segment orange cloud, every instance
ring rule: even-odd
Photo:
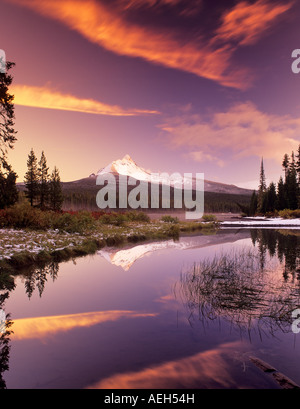
[[[157,28],[145,27],[127,21],[115,10],[111,10],[98,0],[13,0],[17,3],[28,7],[44,15],[60,21],[70,28],[80,33],[89,40],[117,54],[142,58],[153,63],[189,72],[194,74],[217,82],[223,85],[240,89],[248,88],[251,77],[250,73],[244,68],[237,68],[232,65],[230,60],[236,48],[225,41],[242,36],[241,44],[248,44],[259,38],[265,29],[269,27],[272,21],[288,9],[290,5],[280,6],[265,2],[260,0],[253,4],[243,2],[240,7],[236,6],[224,16],[225,19],[209,43],[200,36],[188,42],[179,39],[175,32],[162,30]],[[129,0],[124,3],[129,7],[140,2]],[[258,10],[260,22],[255,22],[255,14]],[[164,1],[171,4],[173,1]],[[149,0],[147,4],[153,3]]]
[[[53,90],[48,87],[40,87],[24,85],[12,85],[11,91],[14,96],[14,103],[17,105],[42,108],[80,112],[100,115],[119,116],[131,116],[153,114],[158,114],[157,111],[140,110],[136,109],[128,110],[122,108],[116,105],[110,105],[90,99],[82,99],[69,94],[64,94],[58,91]]]
[[[233,388],[237,386],[237,382],[232,377],[231,367],[225,357],[225,355],[232,355],[242,343],[238,342],[224,344],[214,349],[208,350],[189,357],[174,361],[171,361],[135,372],[131,372],[114,375],[90,386],[89,389],[166,389],[170,388],[175,389],[189,388],[193,389],[218,387],[221,388]]]
[[[109,321],[115,321],[122,318],[152,317],[158,314],[146,313],[139,313],[134,311],[118,310],[113,310],[111,311],[102,311],[74,314],[55,316],[36,317],[32,318],[17,319],[13,321],[13,333],[11,337],[16,340],[37,338],[39,339],[58,333],[56,332],[68,331],[78,327],[89,327],[101,323]]]
[[[197,148],[201,148],[200,154],[191,152],[190,155],[194,160],[209,160],[213,158],[216,162],[219,156],[225,148],[237,156],[244,157],[253,155],[277,160],[281,162],[283,152],[295,150],[299,144],[300,126],[300,118],[294,118],[290,116],[283,116],[268,114],[261,111],[251,102],[245,102],[233,106],[226,112],[218,112],[207,118],[197,115],[193,115],[185,114],[179,117],[169,118],[161,127],[169,136],[171,141],[175,147],[190,147],[193,151]],[[205,152],[204,157],[201,152]]]
[[[245,1],[239,3],[232,9],[223,15],[222,23],[216,32],[216,36],[215,40],[230,41],[235,40],[241,45],[247,45],[255,43],[277,18],[291,8],[293,3],[289,2],[285,4],[274,4],[274,2],[270,2],[263,0],[259,0],[252,4]]]

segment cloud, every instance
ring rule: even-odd
[[[175,7],[178,9],[178,13],[182,16],[187,16],[187,17],[191,16],[195,13],[199,12],[202,8],[203,0],[193,0],[192,2],[189,0],[117,0],[114,6],[120,9],[125,10],[135,9],[133,10],[150,9],[157,11],[165,10],[168,6],[169,9]]]
[[[204,160],[214,160],[218,162],[225,156],[235,156],[235,158],[242,157],[255,156],[273,159],[281,161],[284,152],[295,150],[300,142],[300,118],[294,118],[288,115],[283,116],[270,114],[260,111],[252,102],[246,102],[233,105],[227,112],[217,112],[209,116],[193,115],[189,112],[176,117],[166,119],[165,123],[160,125],[160,128],[167,133],[173,146],[180,148],[184,147],[190,150],[189,154],[195,161]]]
[[[115,374],[96,383],[88,387],[88,389],[113,389],[117,388],[122,389],[166,389],[171,388],[175,389],[204,387],[208,389],[217,387],[222,388],[232,388],[236,387],[237,381],[233,377],[230,364],[233,353],[236,349],[241,347],[241,343],[238,341],[232,343],[222,344],[216,348],[204,351],[191,356],[172,361],[167,361],[163,363],[139,370],[140,371]]]
[[[219,167],[223,167],[225,166],[225,162],[222,160],[213,155],[205,153],[202,151],[192,151],[187,155],[195,161],[198,162],[205,162],[207,161],[216,163]]]
[[[247,69],[233,65],[231,58],[238,44],[233,44],[229,41],[236,38],[240,45],[247,45],[258,40],[261,36],[279,16],[291,7],[291,2],[284,6],[260,0],[252,4],[247,2],[241,2],[222,16],[220,25],[216,32],[211,34],[211,40],[207,41],[201,34],[195,35],[188,41],[177,28],[167,30],[156,26],[142,26],[131,19],[125,19],[118,6],[129,8],[141,6],[141,0],[121,0],[115,3],[117,8],[109,8],[100,1],[88,0],[13,0],[18,4],[26,6],[43,15],[59,20],[68,27],[78,32],[90,41],[99,45],[117,54],[141,58],[149,62],[184,71],[215,81],[224,86],[240,89],[245,89],[250,85],[251,75]],[[158,4],[165,4],[174,5],[184,2],[179,0],[161,0]],[[151,0],[147,0],[146,4],[148,7],[157,3]],[[259,23],[255,20],[259,18]]]
[[[90,327],[102,323],[127,318],[152,317],[156,316],[158,314],[150,313],[140,313],[135,311],[119,310],[111,310],[107,311],[101,311],[55,316],[51,316],[27,318],[17,319],[13,321],[13,339],[19,340],[36,338],[41,339],[62,332],[66,332],[79,327]]]
[[[158,114],[158,112],[156,111],[132,109],[124,109],[116,105],[110,105],[91,99],[85,99],[79,98],[70,94],[64,94],[51,88],[46,86],[42,87],[23,85],[12,85],[11,91],[14,96],[14,103],[17,105],[32,107],[81,112],[100,115],[119,116],[131,116],[153,114]]]
[[[217,29],[216,34],[215,41],[220,41],[220,40],[228,42],[233,40],[239,43],[239,45],[249,45],[256,42],[279,16],[284,13],[292,7],[293,2],[288,2],[285,4],[274,4],[274,2],[270,2],[263,0],[259,0],[252,4],[245,1],[238,3],[235,7],[224,14],[222,18],[222,25]]]

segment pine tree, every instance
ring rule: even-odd
[[[47,161],[43,150],[41,156],[39,163],[38,164],[38,169],[39,191],[39,206],[41,209],[45,209],[47,204],[49,193],[49,175],[48,173],[49,169],[47,166]]]
[[[288,208],[294,210],[298,208],[298,190],[297,175],[295,157],[294,152],[292,152],[291,160],[289,166],[287,173],[286,180],[286,189],[288,205]]]
[[[285,172],[285,178],[287,178],[289,166],[290,164],[290,160],[288,154],[285,154],[283,160],[282,164],[284,172]]]
[[[299,145],[296,157],[297,159],[296,164],[296,168],[298,179],[298,187],[300,184],[300,143]]]
[[[276,187],[274,183],[272,182],[271,182],[267,191],[267,198],[266,196],[267,204],[266,202],[267,211],[272,212],[276,211],[275,210],[277,199]]]
[[[39,193],[38,174],[38,170],[37,159],[33,150],[32,148],[28,156],[27,165],[28,170],[25,175],[25,189],[26,187],[25,195],[29,200],[32,207],[35,203],[37,199]]]
[[[263,213],[265,213],[266,203],[266,192],[267,188],[266,185],[266,181],[264,169],[263,158],[262,159],[261,163],[260,176],[260,182],[258,192],[258,212]]]
[[[50,206],[52,210],[57,211],[61,210],[61,209],[64,199],[61,185],[59,172],[56,166],[55,165],[53,172],[52,172],[49,184],[49,198]]]
[[[249,212],[250,217],[255,215],[257,211],[258,201],[257,195],[255,191],[253,191],[253,193],[251,197]]]
[[[285,209],[288,207],[286,194],[286,190],[284,182],[282,177],[281,175],[277,186],[277,196],[276,209],[280,211]]]
[[[14,129],[14,121],[15,117],[14,112],[13,95],[9,94],[9,87],[12,83],[13,77],[7,73],[15,64],[11,62],[6,62],[6,72],[4,73],[0,72],[0,161],[5,164],[6,158],[7,150],[13,148],[14,143],[16,140],[16,133],[17,133]]]
[[[18,190],[16,184],[17,175],[12,169],[10,165],[2,157],[2,166],[3,170],[0,170],[0,208],[2,209],[10,206],[16,203],[18,199]]]

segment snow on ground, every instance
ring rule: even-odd
[[[299,227],[300,229],[300,219],[291,219],[273,218],[251,217],[246,217],[241,220],[231,221],[227,221],[221,222],[221,226],[224,227],[240,226],[261,227]]]

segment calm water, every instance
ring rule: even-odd
[[[267,230],[235,230],[229,229],[212,236],[195,236],[181,238],[178,242],[140,243],[134,247],[101,250],[98,254],[59,264],[55,264],[15,277],[15,285],[2,290],[1,305],[12,321],[11,334],[2,335],[0,346],[0,385],[8,388],[206,388],[279,388],[271,375],[264,373],[249,360],[250,355],[261,358],[300,385],[300,335],[291,332],[291,310],[299,307],[298,301],[300,231],[294,230],[273,231]],[[232,275],[221,267],[226,279],[218,273],[213,277],[207,273],[212,265],[216,265],[223,257],[241,265]]]

